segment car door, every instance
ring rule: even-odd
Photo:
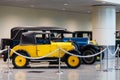
[[[36,37],[36,48],[37,52],[36,50],[38,56],[40,56],[38,57],[42,56],[40,57],[45,56],[50,53],[50,43],[49,39],[42,38],[44,37],[40,34],[37,34]]]
[[[40,57],[45,56],[50,53],[50,44],[37,44],[36,48],[37,46],[37,53],[39,57],[42,56]]]
[[[53,52],[55,53],[50,56],[54,57],[58,57],[59,55],[58,56],[59,51],[58,48],[58,44],[57,46],[56,42],[51,42],[51,45],[50,52]],[[56,51],[57,49],[58,51]],[[54,52],[54,51],[55,51],[56,52]]]

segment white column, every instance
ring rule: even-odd
[[[93,26],[92,30],[93,32],[93,40],[96,40],[98,43],[98,45],[103,46],[106,48],[107,45],[109,49],[110,50],[105,51],[104,54],[104,58],[102,66],[102,68],[108,71],[109,69],[110,67],[110,69],[115,67],[115,56],[111,55],[114,53],[115,45],[115,39],[116,23],[116,11],[115,6],[93,6],[93,11],[92,13],[93,17],[92,15]],[[113,80],[113,79],[115,80],[115,73],[113,74],[111,75],[113,76],[109,76],[109,79]],[[100,80],[104,80],[104,75],[103,73],[102,76],[103,79]]]
[[[114,46],[115,44],[115,33],[116,27],[115,29],[116,25],[116,15],[115,6],[93,6],[93,18],[92,16],[93,22],[93,29],[92,27],[93,31],[92,29],[93,33],[93,40],[96,40],[97,41],[99,45],[104,45],[102,46],[106,45],[109,45]]]

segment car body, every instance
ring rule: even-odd
[[[66,34],[70,34],[73,32],[67,31],[67,29],[59,27],[14,27],[16,28],[12,28],[11,31],[11,38],[9,39],[2,39],[2,49],[4,49],[7,44],[8,46],[9,44],[10,48],[14,48],[16,46],[20,44],[20,40],[23,33],[28,32],[50,32],[50,34],[49,39],[53,42],[59,42],[63,43],[66,42],[70,42],[70,40],[72,40],[72,44],[73,43],[76,45],[73,45],[79,48],[79,52],[83,55],[92,55],[96,53],[94,50],[97,49],[94,45],[89,44],[89,39],[87,38],[80,38],[76,37],[78,38],[72,36],[68,37],[63,36]],[[90,58],[82,58],[83,63],[89,64],[93,64],[96,60],[96,58],[94,57]],[[2,55],[4,55],[4,61],[8,60],[7,59],[7,52],[6,52]],[[45,37],[44,33],[42,37],[45,38]],[[56,34],[55,36],[53,35],[52,34],[52,33]],[[31,39],[27,39],[27,43],[29,40]],[[31,43],[35,43],[33,42],[35,41],[31,42]],[[45,41],[45,40],[46,39],[42,40]],[[25,39],[24,37],[23,39]],[[61,35],[58,35],[59,34]]]
[[[52,52],[60,48],[61,48],[69,52],[73,52],[71,53],[75,54],[79,55],[78,54],[74,49],[74,47],[71,42],[52,42],[49,38],[49,34],[44,32],[38,33],[40,32],[26,32],[28,33],[23,33],[21,37],[20,44],[19,44],[15,46],[14,46],[10,52],[10,57],[12,60],[12,64],[13,62],[14,67],[18,68],[22,68],[27,66],[29,63],[29,62],[33,61],[37,62],[35,61],[47,61],[49,62],[54,61],[58,61],[59,58],[61,58],[61,61],[66,63],[68,67],[72,68],[76,68],[80,66],[81,62],[80,58],[78,57],[73,56],[71,55],[66,54],[64,51],[59,50],[50,55],[46,57],[41,59],[42,58],[35,60],[37,59],[32,60],[34,59],[29,59],[25,57],[22,57],[24,56],[26,56],[32,58],[42,57],[47,55]],[[22,54],[20,55],[18,55],[14,53],[17,52],[20,54]],[[16,51],[15,52],[13,52],[12,50]],[[44,35],[45,37],[42,36]],[[48,35],[47,37],[45,36]],[[22,56],[21,55],[24,55]]]
[[[77,37],[80,38],[78,37],[83,38],[88,38],[90,40],[90,44],[94,45],[95,47],[96,45],[96,49],[94,49],[95,54],[96,53],[102,50],[103,50],[103,46],[100,46],[96,41],[92,39],[92,34],[93,36],[92,31],[74,31],[73,33],[73,37]],[[99,62],[100,59],[100,55],[99,55],[96,57]],[[104,53],[102,53],[102,60],[104,57]]]
[[[40,32],[51,31],[55,31],[53,30],[58,31],[65,30],[67,29],[56,27],[47,27],[43,26],[37,27],[36,26],[32,27],[25,27],[19,26],[21,27],[15,27],[11,29],[10,36],[12,37],[8,38],[2,38],[1,41],[1,49],[5,49],[7,46],[11,46],[9,47],[12,48],[21,43],[20,42],[20,41],[22,34],[23,33],[31,31],[32,33],[32,31],[36,32]],[[4,61],[6,61],[8,57],[7,52],[8,51],[5,51],[2,53]],[[44,34],[43,37],[45,37]]]

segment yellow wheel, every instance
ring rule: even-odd
[[[75,56],[68,56],[66,62],[67,66],[71,68],[76,68],[80,66],[81,62],[80,58]]]
[[[14,66],[14,67],[18,68],[22,68],[27,66],[28,64],[28,60],[25,58],[21,56],[15,55],[13,58],[12,62]]]

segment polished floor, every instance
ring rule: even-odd
[[[14,69],[10,61],[10,68],[8,68],[8,64],[7,62],[3,62],[1,58],[0,60],[0,80],[120,80],[120,77],[119,62],[117,67],[116,63],[118,61],[115,59],[110,59],[109,61],[105,60],[102,61],[102,63],[98,62],[96,62],[96,63],[92,65],[88,65],[82,64],[79,68],[75,69],[71,69],[67,68],[65,64],[61,64],[61,68],[59,69],[58,70],[58,65],[49,65],[49,63],[31,63],[31,67],[23,69]],[[103,64],[102,65],[102,66],[99,65]]]

